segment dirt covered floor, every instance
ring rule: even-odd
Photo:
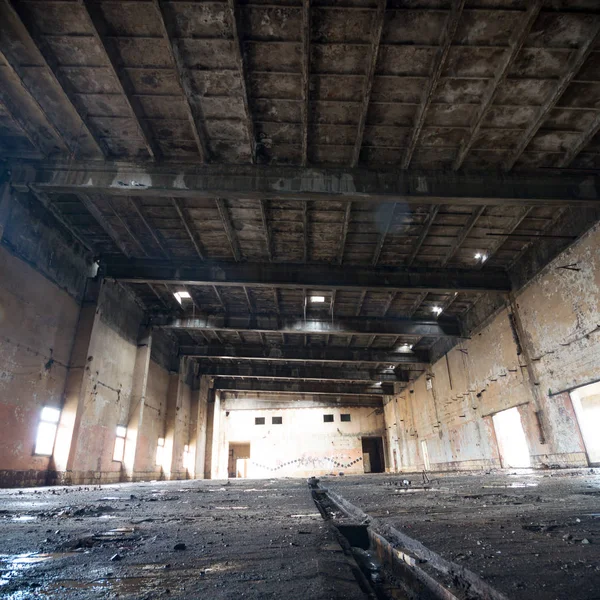
[[[422,543],[431,550],[479,575],[484,581],[510,598],[545,600],[600,600],[600,468],[572,471],[523,471],[519,473],[463,474],[435,474],[425,483],[422,475],[379,475],[322,479],[321,486],[330,489],[377,520],[388,524]]]
[[[12,490],[0,490],[0,599],[23,600],[31,598],[148,598],[264,599],[269,598],[364,599],[346,557],[315,506],[305,480],[252,481],[235,480],[230,482],[206,481],[182,481],[112,485],[99,487],[82,486]]]
[[[360,588],[352,552],[342,552],[335,530],[320,516],[305,480],[272,480],[186,481],[12,490],[0,490],[0,598],[21,600],[32,598],[174,598],[247,599],[286,598],[335,600],[375,598]],[[380,522],[386,523],[417,540],[446,559],[471,570],[510,599],[587,600],[600,599],[600,475],[589,469],[577,471],[434,475],[424,484],[422,475],[376,475],[321,478],[321,484]]]

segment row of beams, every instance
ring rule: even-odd
[[[216,379],[214,389],[233,391],[254,391],[273,392],[291,394],[318,394],[341,395],[362,395],[377,396],[390,395],[394,393],[393,385],[387,384],[380,385],[374,384],[357,384],[333,382],[274,381],[258,380],[224,379]]]
[[[300,394],[296,391],[292,394],[284,394],[276,392],[267,392],[231,391],[221,390],[221,398],[228,402],[238,400],[253,400],[252,407],[245,410],[256,410],[257,405],[263,408],[281,408],[281,402],[288,397],[294,408],[310,408],[351,407],[366,406],[371,407],[375,410],[381,410],[383,406],[383,396],[360,396],[320,394],[313,395],[309,394]]]
[[[402,383],[408,381],[408,372],[387,370],[383,372],[367,369],[335,367],[325,367],[317,365],[291,365],[271,364],[267,366],[255,364],[200,363],[200,371],[202,375],[216,376],[228,378],[281,379],[297,379],[308,381],[380,382],[389,383]]]
[[[379,291],[394,292],[398,291],[449,292],[453,291],[474,292],[490,291],[503,292],[511,291],[508,276],[504,271],[475,271],[429,268],[416,268],[404,269],[381,267],[355,267],[350,270],[338,265],[319,265],[260,263],[206,263],[147,259],[113,259],[107,258],[102,261],[103,273],[106,277],[130,283],[161,283],[186,285],[244,287],[272,287],[289,289],[310,288],[333,290]]]
[[[73,163],[63,165],[38,163],[37,167],[16,163],[13,168],[12,186],[27,188],[31,186],[49,192],[99,192],[114,195],[131,195],[179,197],[237,198],[261,200],[275,198],[302,202],[322,198],[376,203],[387,202],[409,204],[498,205],[559,206],[578,205],[596,206],[600,198],[600,179],[599,175],[583,173],[518,174],[434,172],[425,174],[406,171],[331,168],[326,169],[283,166],[266,168],[252,165],[207,165],[200,168],[175,165],[155,165],[151,167],[138,167],[121,163]]]
[[[368,364],[411,365],[421,368],[425,368],[428,362],[428,353],[402,352],[392,352],[384,350],[362,349],[339,347],[304,347],[283,345],[275,347],[270,347],[247,345],[236,346],[232,345],[209,345],[192,346],[182,345],[179,350],[180,355],[201,358],[252,360],[286,362],[299,362],[362,363]]]
[[[268,333],[300,334],[311,335],[321,334],[326,335],[381,335],[394,337],[398,335],[438,337],[460,337],[460,328],[458,322],[453,319],[441,319],[437,321],[423,321],[407,319],[391,319],[362,317],[348,318],[337,318],[333,321],[324,320],[279,318],[271,315],[253,315],[249,318],[219,314],[213,314],[181,319],[154,319],[153,324],[158,327],[174,330],[259,332]]]
[[[469,134],[461,144],[453,166],[454,170],[458,170],[462,165],[467,155],[475,141],[501,87],[504,83],[510,69],[527,38],[531,28],[536,20],[543,4],[544,0],[533,0],[525,13],[524,18],[520,20],[518,28],[513,33],[509,41],[509,48],[503,53],[501,62],[493,80],[488,85],[480,106],[474,118]]]
[[[410,140],[405,152],[402,163],[402,168],[407,170],[411,161],[423,127],[428,109],[442,74],[451,46],[452,42],[460,21],[465,3],[465,0],[453,0],[451,11],[449,12],[443,32],[441,41],[435,56],[432,72],[427,81],[421,102],[418,108]]]

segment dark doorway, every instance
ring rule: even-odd
[[[364,473],[380,473],[384,472],[385,468],[383,448],[383,442],[381,437],[362,437],[362,443]]]

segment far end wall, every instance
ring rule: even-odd
[[[343,401],[336,407],[299,408],[293,407],[294,401],[284,397],[279,403],[276,398],[267,404],[256,400],[232,398],[221,400],[215,439],[218,450],[217,466],[212,478],[227,478],[230,444],[250,444],[250,452],[246,475],[251,478],[280,477],[307,477],[333,473],[355,474],[364,472],[362,442],[363,437],[382,437],[385,448],[385,432],[382,411],[372,406],[363,407],[343,406]],[[350,422],[341,422],[341,414],[350,414]],[[324,414],[333,415],[333,422],[324,422]],[[272,422],[279,417],[282,421],[281,425]],[[256,424],[256,419],[264,419],[264,424]]]

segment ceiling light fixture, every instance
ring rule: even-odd
[[[314,295],[310,296],[310,302],[313,303],[324,303],[325,301],[325,296],[319,295]]]
[[[437,315],[439,315],[441,314],[443,309],[441,307],[437,306],[433,306],[432,308],[432,312]]]

